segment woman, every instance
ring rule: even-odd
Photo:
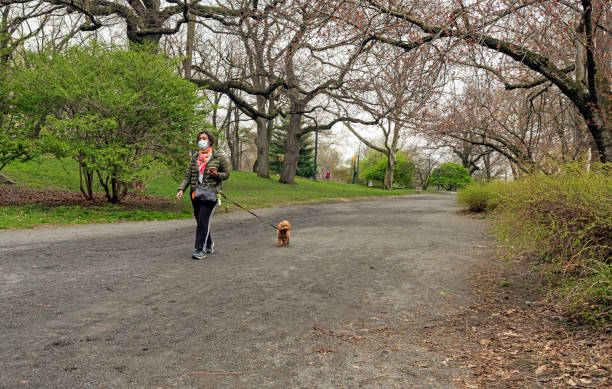
[[[190,195],[197,224],[195,243],[195,250],[191,258],[198,260],[205,258],[207,253],[214,253],[214,243],[210,234],[210,219],[218,202],[207,202],[199,201],[193,197],[196,187],[213,187],[220,191],[221,189],[221,182],[229,177],[227,166],[224,157],[217,151],[213,151],[212,147],[215,145],[215,137],[208,131],[203,131],[198,134],[197,141],[199,152],[194,154],[187,168],[183,179],[178,189],[176,198],[180,199],[188,185],[191,189]]]

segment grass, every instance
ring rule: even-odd
[[[28,162],[14,162],[5,167],[1,173],[23,185],[35,188],[45,188],[67,190],[79,190],[79,181],[78,166],[77,162],[71,159],[60,159],[44,157],[40,157]],[[94,191],[103,191],[97,182],[94,187]]]
[[[257,177],[254,173],[238,172],[231,172],[229,180],[223,182],[223,192],[231,199],[248,208],[260,208],[283,205],[310,203],[320,201],[366,197],[413,194],[414,189],[398,189],[390,191],[359,185],[324,182],[317,182],[297,177],[295,185],[279,184],[277,175],[268,179]],[[0,224],[0,229],[15,228],[27,228],[43,224],[72,224],[110,222],[132,220],[159,220],[190,217],[191,206],[188,195],[182,197],[182,210],[171,210],[165,211],[142,209],[127,209],[121,205],[48,207],[37,205],[0,207],[0,215],[4,215]],[[26,163],[16,162],[6,167],[2,173],[22,185],[37,188],[44,188],[60,190],[79,190],[78,164],[74,161],[69,159],[60,160],[50,157],[40,157]],[[144,194],[174,198],[178,184],[168,172],[155,178],[149,184]],[[235,211],[240,209],[226,201],[224,205],[230,211]],[[103,191],[97,184],[93,190]]]
[[[174,219],[180,217],[190,217],[190,213],[184,213],[157,211],[142,209],[126,209],[120,205],[88,206],[60,206],[56,207],[44,206],[33,204],[34,205],[12,206],[0,206],[0,229],[6,229],[29,228],[42,225],[73,224],[101,223],[140,220],[161,220]]]

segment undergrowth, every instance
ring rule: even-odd
[[[612,325],[612,164],[596,165],[589,171],[577,164],[564,167],[557,175],[533,174],[509,183],[496,182],[487,184],[470,186],[459,193],[458,200],[473,211],[490,211],[496,222],[496,236],[510,255],[534,257],[546,263],[554,281],[550,293],[551,299],[572,319],[605,326]]]

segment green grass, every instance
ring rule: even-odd
[[[1,173],[23,185],[36,188],[45,188],[67,190],[79,190],[79,181],[78,166],[77,162],[71,159],[59,159],[47,157],[40,157],[26,163],[20,162],[14,162],[5,167]],[[93,189],[100,192],[102,189],[97,182]]]
[[[223,183],[223,192],[230,198],[250,208],[254,208],[304,203],[333,199],[343,199],[361,197],[398,195],[414,193],[414,189],[399,189],[391,191],[385,191],[379,188],[375,188],[359,185],[313,181],[296,176],[296,185],[278,184],[278,176],[267,179],[259,177],[252,173],[238,172],[232,172],[229,179]]]
[[[42,225],[73,224],[103,223],[123,221],[146,220],[162,220],[173,219],[181,217],[190,217],[190,213],[182,213],[158,211],[142,209],[126,209],[118,205],[113,205],[109,204],[102,206],[61,206],[55,207],[36,205],[12,206],[0,206],[0,229],[6,229],[29,228]]]
[[[231,172],[229,180],[223,182],[223,192],[231,199],[248,208],[261,208],[275,206],[364,197],[414,194],[414,189],[398,189],[391,191],[360,185],[321,182],[317,182],[297,177],[295,185],[279,184],[277,175],[269,179],[258,177],[253,173],[239,172]],[[0,224],[0,229],[15,228],[27,228],[44,224],[73,224],[101,222],[112,222],[126,220],[161,220],[173,218],[191,217],[189,212],[191,207],[187,194],[181,201],[183,205],[182,210],[157,211],[144,209],[128,209],[120,205],[46,207],[37,205],[0,207],[0,215],[4,215]],[[67,159],[60,160],[49,157],[41,157],[26,163],[14,163],[6,167],[2,173],[22,185],[31,187],[61,190],[79,190],[78,164],[74,161]],[[174,198],[178,184],[168,173],[151,181],[145,194]],[[225,201],[224,206],[229,207],[229,211],[238,211],[238,207]],[[101,192],[100,186],[96,185],[94,189]]]

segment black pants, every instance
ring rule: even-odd
[[[202,202],[192,199],[192,202],[194,213],[197,223],[195,242],[195,249],[198,250],[211,249],[213,242],[210,232],[210,220],[218,202]]]

